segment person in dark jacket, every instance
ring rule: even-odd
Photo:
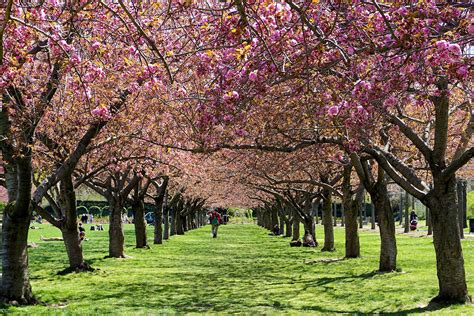
[[[279,234],[279,229],[278,225],[275,225],[272,230],[272,233],[276,236],[280,235]]]
[[[222,224],[222,220],[220,214],[216,211],[212,211],[210,215],[210,222],[212,226],[212,234],[213,238],[217,238],[217,234],[219,225]]]

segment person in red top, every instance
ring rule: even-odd
[[[213,238],[217,238],[217,234],[219,225],[222,224],[222,220],[220,214],[216,211],[215,210],[211,212],[210,217],[210,222],[212,226],[212,232]]]

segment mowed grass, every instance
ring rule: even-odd
[[[30,231],[30,239],[40,246],[29,250],[32,287],[37,297],[44,304],[25,307],[7,307],[4,312],[34,315],[39,314],[112,314],[116,315],[210,313],[280,314],[353,313],[392,313],[405,314],[434,312],[425,306],[437,292],[434,251],[431,239],[398,235],[399,265],[403,272],[384,274],[373,273],[378,266],[379,238],[377,233],[361,232],[362,258],[329,262],[317,260],[342,258],[344,253],[344,230],[336,228],[336,253],[322,253],[319,248],[289,248],[289,238],[269,236],[267,231],[255,225],[236,225],[221,226],[218,239],[211,239],[210,226],[188,232],[183,236],[174,236],[163,245],[155,246],[148,250],[134,249],[134,234],[132,225],[126,225],[126,252],[132,258],[124,259],[105,259],[108,247],[108,232],[86,232],[89,240],[84,243],[85,256],[92,265],[100,270],[90,273],[60,275],[56,274],[66,267],[67,259],[62,242],[40,242],[40,236],[50,237],[59,236],[59,231],[48,225],[40,225],[42,229]],[[469,288],[474,294],[474,241],[467,240],[463,242]],[[474,314],[473,306],[459,305],[435,309],[434,313]],[[322,225],[317,225],[318,242],[322,243]],[[148,236],[152,237],[152,226]]]

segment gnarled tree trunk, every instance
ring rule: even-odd
[[[289,220],[291,219],[286,219],[285,222],[285,237],[291,237],[292,235],[292,221]]]
[[[124,235],[122,219],[122,212],[123,206],[120,200],[114,199],[111,201],[109,201],[110,208],[109,227],[109,256],[116,258],[125,258],[124,247],[124,243],[125,239]]]
[[[310,233],[313,238],[313,239],[317,248],[318,244],[316,236],[316,228],[314,218],[311,214],[308,214],[304,219],[303,226],[304,224],[305,233],[308,232]]]
[[[299,220],[295,219],[294,218],[292,225],[292,240],[295,241],[300,239],[300,224]]]
[[[176,221],[176,234],[179,235],[184,235],[183,222],[183,216],[181,214],[177,214],[175,215]]]
[[[158,201],[158,203],[155,202],[154,217],[155,220],[154,225],[154,244],[162,244],[164,236],[163,227],[163,215],[164,211],[163,207],[163,203]]]
[[[354,195],[351,186],[352,165],[348,165],[344,167],[344,176],[342,186],[342,191],[343,195],[342,199],[343,219],[343,224],[345,221],[345,258],[356,258],[360,256],[360,248],[357,218],[360,206],[359,201],[363,194],[362,189],[357,193],[355,199],[353,199]]]
[[[163,227],[164,231],[163,234],[163,238],[164,240],[168,240],[170,235],[170,223],[169,212],[169,208],[166,206],[164,206],[163,209],[163,216],[164,222]]]
[[[345,215],[344,213],[345,219],[345,258],[355,258],[360,257],[360,245],[358,232],[358,228],[357,217],[358,211],[355,206],[355,203],[345,203],[344,205]]]
[[[434,185],[434,194],[429,197],[429,201],[433,228],[433,239],[437,262],[437,273],[439,284],[439,295],[433,300],[443,302],[465,302],[470,300],[467,290],[464,266],[464,262],[460,237],[456,188],[456,182],[454,176],[446,181],[441,181],[435,178]]]
[[[76,197],[74,189],[74,185],[72,180],[72,176],[70,173],[66,175],[60,183],[60,204],[64,214],[65,214],[65,221],[59,222],[59,227],[61,231],[68,256],[69,262],[69,269],[76,271],[84,271],[91,270],[91,268],[84,260],[83,255],[82,242],[80,239],[77,220],[77,216]]]
[[[27,244],[28,231],[30,222],[30,217],[10,217],[8,208],[14,206],[7,206],[4,212],[3,221],[2,250],[3,254],[2,267],[2,296],[10,301],[16,301],[21,304],[27,304],[34,303],[35,301],[29,279]]]
[[[144,215],[144,204],[143,200],[139,199],[138,201],[134,201],[133,205],[132,205],[134,213],[134,222],[135,230],[136,244],[136,248],[147,248],[148,246],[147,242],[146,223]]]
[[[282,214],[280,214],[279,219],[279,235],[284,235],[285,229],[285,216]]]
[[[170,208],[172,209],[169,209],[170,217],[170,236],[172,236],[176,234],[177,216],[176,212],[174,208]]]
[[[324,232],[325,234],[324,245],[322,251],[335,251],[334,238],[334,233],[332,213],[332,202],[331,191],[327,189],[323,189],[323,196],[324,197],[323,204],[323,211],[322,209],[323,217]]]
[[[393,214],[390,203],[387,190],[386,181],[378,181],[369,192],[377,213],[381,243],[380,254],[379,271],[384,272],[388,272],[395,271],[396,269],[397,250],[395,234],[395,226]]]
[[[86,269],[86,265],[84,261],[82,248],[82,244],[80,239],[77,224],[75,229],[70,229],[66,227],[62,228],[61,231],[69,261],[70,269],[78,270],[82,270]]]
[[[29,226],[32,210],[31,205],[32,173],[31,156],[27,155],[27,158],[17,158],[14,164],[4,164],[4,170],[9,202],[5,208],[3,216],[2,247],[2,297],[9,301],[15,301],[21,304],[27,304],[34,303],[35,301],[29,279],[27,243]]]

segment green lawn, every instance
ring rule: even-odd
[[[66,257],[62,242],[39,242],[40,234],[46,237],[58,236],[58,230],[42,224],[40,230],[31,230],[30,239],[40,246],[30,250],[31,279],[34,292],[44,305],[25,307],[10,307],[6,312],[15,312],[27,314],[119,314],[198,313],[295,314],[334,313],[425,313],[430,311],[424,308],[437,291],[433,245],[430,238],[398,236],[399,262],[402,272],[389,274],[376,274],[378,259],[379,236],[368,231],[361,234],[362,258],[330,262],[316,262],[325,258],[339,258],[343,257],[344,233],[342,229],[336,229],[337,253],[321,253],[320,249],[290,248],[288,238],[269,236],[266,231],[254,225],[230,225],[221,227],[219,239],[211,239],[209,226],[188,233],[184,236],[174,236],[162,246],[154,246],[149,250],[138,250],[133,248],[134,238],[132,225],[126,225],[127,254],[133,257],[128,259],[103,259],[107,252],[107,232],[86,232],[90,240],[84,244],[86,258],[100,271],[82,274],[57,275],[66,265]],[[470,292],[474,292],[474,240],[463,241]],[[454,306],[449,308],[437,309],[435,313],[473,314],[473,306]],[[317,225],[318,240],[322,242],[322,226]]]

